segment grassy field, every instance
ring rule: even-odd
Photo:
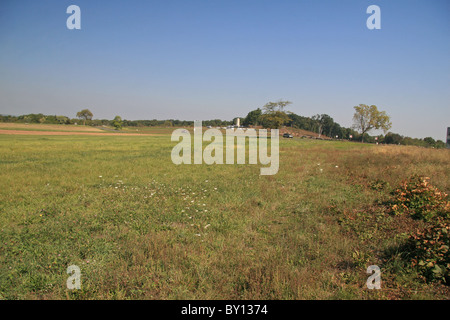
[[[173,146],[169,136],[26,136],[0,135],[0,298],[6,299],[450,299],[448,287],[437,283],[426,283],[400,255],[400,248],[416,222],[402,216],[393,216],[386,213],[382,204],[389,196],[389,192],[413,174],[426,175],[441,191],[450,192],[450,173],[449,150],[435,150],[401,146],[379,146],[348,142],[293,139],[280,140],[280,170],[275,176],[259,176],[260,165],[174,165],[170,157]],[[81,268],[81,290],[66,289],[67,267],[74,264]],[[367,290],[368,265],[377,265],[381,268],[382,290]]]

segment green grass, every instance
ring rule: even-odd
[[[386,147],[345,142],[294,139],[280,140],[280,170],[275,176],[259,176],[260,165],[173,165],[170,156],[175,143],[170,141],[170,136],[0,136],[0,298],[7,299],[393,299],[441,299],[450,297],[446,287],[422,282],[416,274],[396,253],[412,226],[402,218],[386,215],[379,204],[388,197],[389,186],[395,186],[415,172],[429,176],[434,185],[447,192],[450,188],[448,150],[429,150],[411,147]],[[382,271],[382,290],[366,289],[366,267],[377,263]],[[68,290],[66,268],[73,263],[81,268],[81,290]]]

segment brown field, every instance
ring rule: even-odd
[[[143,136],[154,136],[170,134],[169,129],[173,132],[173,129],[167,128],[162,128],[161,130],[150,128],[146,130],[132,130],[125,128],[121,131],[115,131],[114,129],[106,127],[103,129],[98,127],[84,126],[49,124],[37,124],[15,123],[0,123],[0,134],[17,135],[53,135],[51,136],[71,135],[106,136],[116,135],[117,136],[134,136],[138,135]]]
[[[54,131],[77,132],[103,132],[102,130],[94,127],[86,126],[69,125],[47,124],[38,124],[16,123],[0,123],[0,130],[25,130],[27,131],[31,130],[42,131]]]
[[[0,130],[0,134],[19,135],[73,135],[108,136],[112,136],[110,135],[117,136],[154,136],[160,134],[149,134],[129,133],[108,133],[100,131],[101,132],[82,132],[60,131],[38,131],[16,130]]]

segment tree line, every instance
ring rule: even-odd
[[[335,139],[342,139],[372,143],[407,145],[412,145],[424,147],[441,148],[445,148],[446,144],[440,140],[435,140],[431,137],[427,137],[423,139],[407,137],[388,131],[392,126],[390,118],[385,111],[381,111],[374,105],[369,105],[361,104],[354,107],[355,112],[353,116],[353,120],[354,124],[352,128],[346,128],[334,121],[332,117],[326,114],[318,114],[311,117],[298,115],[284,109],[293,102],[281,100],[277,102],[269,102],[261,108],[258,108],[249,112],[242,122],[244,126],[261,126],[267,128],[274,128],[289,127],[301,129],[317,133],[320,136],[324,136]],[[370,136],[369,132],[374,129],[380,129],[384,131],[384,135]]]
[[[396,133],[388,132],[392,125],[389,117],[385,111],[379,111],[377,107],[362,104],[354,107],[355,111],[353,118],[354,124],[353,128],[346,128],[334,121],[332,117],[326,114],[317,114],[311,117],[298,115],[284,109],[293,102],[280,100],[276,102],[269,102],[262,107],[251,111],[243,118],[241,123],[243,127],[260,126],[266,128],[275,128],[288,127],[301,129],[317,133],[319,137],[324,136],[335,139],[342,139],[372,143],[377,143],[420,146],[424,147],[445,148],[446,144],[440,140],[434,140],[431,136],[423,139],[407,137]],[[58,124],[80,124],[92,126],[110,126],[119,130],[123,127],[150,127],[154,126],[165,127],[189,127],[194,125],[194,121],[172,119],[164,120],[126,120],[117,115],[113,120],[103,119],[93,119],[93,113],[88,109],[84,109],[77,113],[75,118],[59,115],[30,114],[17,116],[5,115],[0,115],[0,122],[23,123]],[[203,120],[203,125],[214,127],[225,127],[236,124],[237,117],[230,121],[221,119]],[[369,132],[374,129],[380,129],[384,130],[384,135],[370,136]]]
[[[317,133],[321,137],[322,135],[332,138],[361,140],[370,139],[368,132],[373,129],[382,129],[386,131],[390,129],[391,125],[390,120],[384,111],[378,111],[377,107],[364,105],[355,106],[354,120],[355,124],[354,128],[346,128],[334,121],[332,117],[326,114],[317,114],[311,117],[301,116],[289,111],[285,111],[285,107],[293,102],[281,100],[277,102],[270,102],[263,106],[263,111],[259,108],[250,112],[242,123],[247,126],[256,125],[260,125],[267,128],[279,128],[284,126],[301,129]]]
[[[50,115],[45,115],[41,113],[16,116],[8,115],[0,115],[0,122],[15,123],[52,124],[59,124],[72,125],[76,124],[80,125],[97,126],[110,126],[118,128],[123,127],[150,127],[154,126],[173,127],[188,127],[194,125],[194,121],[172,119],[164,120],[159,120],[155,119],[149,120],[126,120],[117,115],[113,120],[105,119],[93,119],[92,113],[82,112],[82,111],[78,112],[76,118],[70,118],[66,116]],[[235,124],[236,118],[232,120],[224,120],[218,119],[206,120],[202,121],[205,126],[224,127]]]

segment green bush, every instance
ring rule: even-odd
[[[434,222],[429,224],[421,230],[417,230],[410,236],[409,240],[412,256],[412,266],[417,268],[426,279],[431,281],[436,280],[442,281],[448,285],[450,285],[450,256],[449,252],[450,242],[450,221],[439,216]]]
[[[394,199],[391,208],[391,212],[397,215],[406,213],[410,215],[412,218],[426,221],[430,221],[436,217],[441,217],[450,218],[450,202],[447,200],[448,196],[446,193],[440,191],[429,183],[429,178],[415,175],[408,180],[403,182],[400,187],[393,191]]]
[[[412,266],[418,270],[426,280],[431,281],[439,280],[449,285],[450,283],[450,257],[449,252],[450,242],[449,238],[450,228],[450,203],[447,199],[448,195],[434,187],[430,183],[428,178],[415,175],[408,180],[403,182],[400,187],[392,192],[394,198],[392,202],[391,211],[394,214],[409,214],[413,219],[422,220],[425,222],[423,226],[415,231],[409,236],[407,244]]]

